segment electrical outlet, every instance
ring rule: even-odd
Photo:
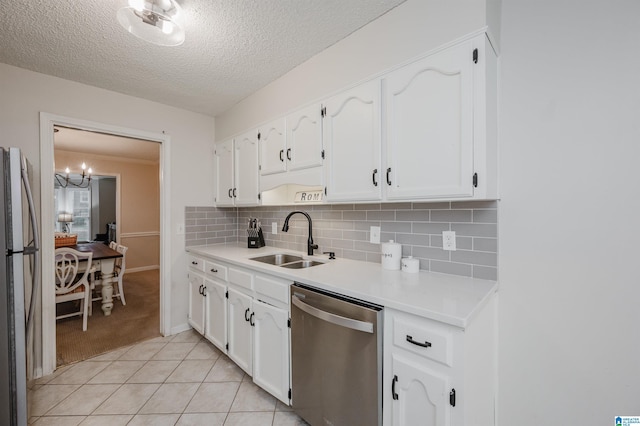
[[[381,228],[377,226],[371,226],[370,229],[370,243],[376,244],[380,244],[380,232]]]
[[[455,231],[444,231],[442,232],[443,244],[443,250],[452,251],[456,251],[456,240]]]
[[[185,227],[184,223],[179,223],[178,222],[176,231],[177,235],[184,235],[185,233]]]
[[[278,233],[278,226],[277,222],[272,222],[272,234],[274,234],[274,235]]]

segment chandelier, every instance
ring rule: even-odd
[[[118,22],[130,33],[139,38],[154,44],[165,46],[175,46],[180,45],[184,42],[185,36],[182,21],[182,13],[180,5],[174,0],[128,0],[129,6],[119,9],[117,13]]]
[[[82,173],[79,182],[74,182],[73,178],[70,177],[70,171],[69,167],[65,167],[65,175],[59,173],[55,173],[55,180],[59,187],[64,188],[70,187],[81,188],[89,188],[92,177],[92,169],[90,168],[87,169],[86,165],[83,161],[81,168],[82,168]]]

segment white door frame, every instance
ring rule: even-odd
[[[40,117],[41,212],[42,294],[42,375],[52,374],[56,367],[56,332],[55,309],[55,292],[52,280],[54,273],[54,230],[53,221],[45,219],[54,216],[53,188],[54,162],[54,126],[57,125],[139,139],[160,143],[160,302],[160,334],[165,335],[170,332],[170,272],[169,267],[171,258],[170,205],[170,164],[169,160],[170,144],[170,136],[163,133],[155,133],[41,112]]]

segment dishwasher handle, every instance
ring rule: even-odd
[[[372,333],[374,332],[373,323],[361,321],[327,312],[307,304],[302,301],[295,295],[292,298],[292,303],[297,307],[308,314],[320,319],[331,323],[340,326],[363,332]]]

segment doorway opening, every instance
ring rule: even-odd
[[[74,316],[56,321],[56,361],[57,367],[90,358],[112,350],[159,336],[159,220],[160,216],[159,193],[160,186],[159,175],[160,143],[58,126],[54,126],[54,205],[56,229],[77,238],[77,249],[88,248],[87,243],[118,244],[125,253],[122,295],[116,300],[108,316],[101,312],[101,294],[99,285],[91,291],[91,315],[88,319],[88,329],[84,333],[79,325],[83,316]],[[56,305],[56,316],[78,311],[71,301]]]
[[[127,278],[138,283],[131,285],[138,288],[145,283],[156,281],[155,295],[137,295],[144,299],[137,304],[138,310],[148,305],[155,305],[155,335],[163,335],[169,332],[167,275],[168,239],[169,210],[168,205],[169,186],[167,157],[169,136],[41,113],[41,192],[43,248],[42,337],[42,375],[50,374],[59,363],[56,354],[57,343],[55,314],[56,310],[52,280],[54,265],[54,233],[61,227],[57,220],[63,212],[59,211],[61,205],[66,209],[74,208],[69,196],[62,205],[55,199],[55,174],[62,175],[62,181],[66,183],[67,169],[72,182],[74,172],[81,181],[82,173],[87,179],[91,172],[91,185],[97,185],[108,176],[116,177],[116,218],[110,220],[92,205],[89,212],[79,212],[79,224],[67,224],[73,234],[75,227],[82,231],[82,241],[100,241],[114,239],[119,244],[128,246],[126,257],[127,269],[124,275],[124,290],[127,306],[114,299],[113,317],[103,315],[99,302],[93,304],[93,314],[96,324],[93,335],[97,335],[100,322],[105,323],[106,332],[112,336],[126,334],[126,328],[116,324],[116,310],[124,311],[130,304],[135,305],[135,295],[133,290],[131,302],[127,290]],[[89,204],[99,203],[101,189],[97,187],[98,196],[77,195]],[[124,320],[134,332],[140,320],[132,317]],[[104,347],[109,350],[120,346],[115,339],[107,336],[97,341],[112,341],[113,347]],[[68,133],[72,142],[59,142],[58,135]],[[87,332],[79,331],[81,337],[87,337],[92,331],[90,318]],[[154,158],[144,158],[143,150],[154,151]],[[144,207],[155,206],[154,211],[144,212]],[[87,170],[80,170],[83,162]],[[151,182],[156,189],[148,188]],[[129,312],[137,309],[132,306]]]

